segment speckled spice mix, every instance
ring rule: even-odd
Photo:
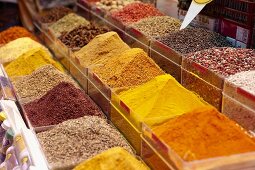
[[[5,44],[13,40],[23,37],[28,37],[36,41],[39,41],[33,34],[23,27],[15,26],[13,27],[11,27],[6,30],[5,30],[1,32],[0,33],[0,44]]]
[[[67,32],[71,31],[77,27],[81,25],[88,25],[89,23],[89,21],[88,21],[82,17],[73,13],[71,13],[67,15],[60,19],[49,27],[50,31],[51,29],[57,38],[58,37],[60,36],[62,32]]]
[[[255,50],[251,49],[233,48],[213,48],[201,51],[200,51],[186,55],[187,58],[197,63],[198,63],[212,71],[213,71],[223,76],[227,77],[236,73],[244,71],[255,70]]]
[[[171,34],[160,37],[157,37],[157,40],[168,46],[173,49],[180,53],[185,54],[215,47],[231,47],[231,45],[226,39],[226,38],[219,34],[202,28],[188,28],[181,30],[174,33],[169,33]]]
[[[63,17],[69,13],[73,12],[72,11],[71,9],[64,7],[55,7],[47,11],[42,12],[42,14],[40,16],[40,21],[43,23],[51,23],[55,22]]]
[[[96,3],[97,7],[110,12],[116,11],[121,9],[125,6],[131,3],[138,2],[137,0],[100,0],[100,1]]]
[[[71,169],[75,166],[83,161],[88,159],[100,153],[113,147],[119,146],[124,148],[131,153],[133,153],[129,145],[121,134],[112,126],[108,124],[106,120],[99,117],[93,116],[85,116],[78,119],[69,120],[62,123],[57,126],[51,130],[37,134],[38,138],[44,152],[49,163],[52,168]]]
[[[109,29],[105,27],[100,27],[95,25],[95,24],[92,23],[85,26],[80,26],[69,32],[63,32],[61,36],[59,38],[66,46],[74,51],[76,51],[78,50],[89,43],[92,39],[98,35],[105,33],[109,31]]]
[[[68,82],[78,87],[78,85],[74,82],[72,78],[65,74],[61,72],[51,65],[45,65],[36,70],[31,74],[26,76],[16,77],[12,83],[19,99],[19,100],[22,104],[30,102],[40,98],[57,85],[62,82]]]
[[[142,49],[136,48],[132,48],[134,49],[129,49],[124,51],[124,52],[119,55],[113,56],[107,60],[104,60],[106,61],[100,63],[100,65],[94,67],[93,70],[104,82],[112,88],[117,88],[129,86],[134,86],[142,84],[150,80],[159,75],[165,74],[156,64]]]
[[[112,18],[117,20],[125,24],[131,24],[145,18],[153,16],[163,16],[164,14],[160,12],[160,11],[150,4],[140,3],[133,3],[126,6],[121,10],[114,12],[111,14]]]
[[[163,36],[174,32],[179,31],[181,24],[180,20],[167,16],[153,16],[155,17],[144,18],[130,26],[142,32],[146,35],[152,37]]]
[[[44,96],[39,99],[24,105],[25,111],[31,123],[34,127],[38,127],[58,124],[66,120],[78,118],[83,116],[88,115],[102,116],[103,114],[101,110],[98,107],[82,90],[77,88],[73,85],[66,82],[62,82],[56,86],[45,94]]]

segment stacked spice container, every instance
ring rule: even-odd
[[[22,54],[12,61],[5,66],[7,73],[12,76],[11,78],[16,92],[19,99],[23,105],[27,121],[31,128],[37,131],[44,131],[52,127],[47,126],[53,124],[60,123],[64,120],[70,119],[71,117],[76,115],[80,112],[88,112],[88,114],[98,113],[98,117],[93,121],[101,121],[99,125],[103,124],[105,130],[110,130],[109,135],[116,135],[111,138],[115,140],[108,144],[111,148],[115,144],[124,146],[131,154],[133,152],[130,147],[120,134],[110,125],[103,119],[99,118],[102,113],[96,106],[90,98],[84,97],[76,83],[63,73],[60,71],[63,71],[62,67],[56,62],[50,58],[48,51],[43,48],[40,48],[33,51],[27,51]],[[45,131],[46,137],[40,137],[40,142],[45,141],[49,142],[51,139],[47,137],[51,132],[51,131]],[[52,152],[47,151],[47,143],[43,148],[47,156],[47,160],[52,160],[47,154]],[[49,166],[53,168],[60,165],[55,164],[51,161]],[[56,130],[63,125],[54,125],[52,131]],[[54,109],[55,112],[47,117],[41,112],[43,109],[45,114],[50,114]],[[76,121],[90,121],[89,117],[82,119]],[[54,97],[59,103],[54,102],[48,103]],[[50,148],[58,147],[53,142]],[[70,115],[61,114],[66,112],[67,110]],[[72,119],[68,124],[74,123]],[[70,114],[75,110],[76,114]],[[67,164],[59,166],[61,167],[65,166]],[[116,139],[119,144],[115,143]],[[14,66],[17,66],[15,71]],[[87,109],[83,106],[89,107]],[[76,164],[73,164],[69,166],[73,166]],[[145,169],[147,167],[141,166]],[[75,102],[79,100],[79,103]],[[97,126],[97,123],[93,124]],[[16,77],[21,76],[23,77]]]

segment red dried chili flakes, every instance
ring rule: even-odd
[[[153,16],[164,16],[164,14],[162,13],[152,5],[151,4],[139,3],[133,3],[126,6],[121,10],[114,12],[111,14],[112,18],[122,22],[125,24],[130,24],[138,21],[144,18],[150,17]]]
[[[37,41],[39,41],[33,34],[23,27],[17,26],[13,26],[15,27],[10,27],[10,28],[4,31],[0,32],[0,44],[5,44],[13,40],[23,37],[29,37],[34,40]]]

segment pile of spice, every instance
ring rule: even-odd
[[[173,49],[180,53],[185,54],[215,47],[229,47],[233,46],[226,40],[226,38],[219,34],[202,28],[188,28],[181,30],[174,33],[169,33],[171,34],[160,37],[157,37],[157,40],[168,46]]]
[[[179,31],[181,24],[180,20],[167,16],[154,16],[156,17],[151,17],[143,19],[131,25],[131,27],[133,27],[138,30],[142,32],[146,35],[151,37],[164,36],[170,33],[172,33],[178,31]]]
[[[239,73],[237,73],[228,77],[227,80],[229,82],[234,84],[235,86],[240,87],[245,90],[255,95],[255,68],[251,71],[243,71]],[[254,61],[255,59],[255,58],[253,59]]]
[[[108,170],[116,169],[123,170],[149,170],[149,168],[141,162],[139,161],[132,155],[123,148],[119,147],[115,147],[110,149],[109,149],[83,162],[74,168],[74,170],[97,170],[101,169]]]
[[[73,50],[71,51],[76,51],[88,44],[92,39],[98,35],[108,32],[109,32],[109,29],[105,27],[101,27],[94,25],[96,24],[91,23],[84,26],[80,26],[69,32],[63,32],[61,36],[58,38],[69,48]]]
[[[112,15],[112,18],[125,24],[131,24],[140,20],[144,18],[155,16],[161,16],[165,15],[163,14],[151,4],[139,3],[132,3],[126,6],[122,9],[115,12],[112,12],[111,17]]]
[[[60,19],[66,15],[73,12],[72,11],[72,10],[68,8],[60,6],[61,7],[55,7],[47,11],[45,11],[41,14],[40,19],[41,22],[44,23],[51,23],[55,22]]]
[[[0,44],[5,44],[13,40],[23,37],[28,37],[36,41],[38,41],[38,39],[31,33],[26,29],[22,27],[16,26],[12,27],[11,27],[4,31],[0,32]]]
[[[51,130],[44,132],[40,133],[37,135],[40,143],[43,149],[47,159],[52,169],[58,168],[63,169],[71,169],[81,162],[90,158],[102,152],[111,148],[119,146],[124,148],[132,154],[132,150],[129,145],[124,138],[114,127],[107,123],[105,119],[99,117],[93,116],[85,116],[78,119],[69,120],[62,123],[58,125]]]
[[[138,2],[138,0],[101,0],[98,2],[96,2],[97,7],[104,10],[111,12],[116,11],[121,9],[125,6],[129,4],[134,2]]]
[[[185,57],[219,74],[227,77],[236,73],[244,71],[255,70],[255,50],[251,49],[233,48],[213,48],[201,51],[200,51],[186,55]]]
[[[150,80],[159,75],[165,74],[164,73],[150,57],[148,57],[146,53],[141,49],[137,48],[132,48],[134,49],[130,49],[126,50],[120,55],[113,56],[107,60],[100,63],[100,65],[93,67],[93,71],[110,87],[113,88],[117,88],[129,86],[134,86],[142,84]]]
[[[65,82],[61,82],[56,86],[49,91],[42,97],[39,99],[24,105],[24,108],[29,119],[31,123],[34,127],[48,126],[58,124],[66,120],[78,118],[87,115],[103,116],[102,111],[98,107],[82,90],[77,88],[72,84]]]
[[[7,63],[12,61],[16,59],[20,56],[26,53],[27,54],[32,54],[36,51],[41,50],[45,51],[50,57],[51,55],[47,48],[44,47],[44,46],[28,37],[22,37],[24,38],[19,38],[10,42],[6,44],[0,48],[0,63]]]
[[[77,27],[81,25],[88,25],[89,23],[89,21],[88,21],[82,17],[75,14],[75,13],[71,13],[67,15],[60,19],[49,27],[50,31],[51,29],[52,31],[56,37],[58,37],[60,36],[62,32],[67,32],[71,31]]]
[[[42,66],[49,64],[51,64],[55,67],[61,71],[64,71],[62,66],[57,62],[54,60],[53,60],[51,56],[49,56],[47,52],[43,50],[38,50],[32,54],[29,52],[22,55],[15,60],[14,60],[7,65],[5,66],[5,70],[7,73],[9,77],[20,76],[22,76],[30,74],[34,71]]]
[[[74,53],[75,58],[76,58],[83,67],[87,67],[93,64],[98,64],[100,60],[107,59],[116,55],[118,55],[122,52],[128,49],[130,49],[128,45],[121,40],[121,39],[116,32],[108,32],[104,34],[102,34],[97,36],[85,46],[78,51]]]
[[[78,85],[74,82],[72,78],[61,72],[51,65],[45,65],[36,70],[29,75],[20,77],[15,79],[12,83],[14,87],[16,93],[20,102],[24,104],[35,100],[40,98],[44,95],[50,90],[57,85],[62,82],[68,82],[78,87]]]
[[[133,111],[130,116],[133,118],[137,126],[139,127],[141,122],[145,122],[147,125],[152,126],[159,124],[173,117],[181,115],[185,113],[194,109],[199,108],[207,104],[195,94],[192,92],[186,89],[177,82],[171,75],[166,74],[164,75],[158,76],[150,81],[142,85],[138,86],[134,88],[120,93],[119,96],[122,101]]]
[[[222,114],[218,112],[215,108],[209,106],[191,111],[178,117],[171,119],[163,124],[154,128],[153,127],[153,132],[182,158],[186,161],[198,160],[222,156],[226,156],[243,153],[255,151],[255,144],[254,139],[247,135],[244,130],[235,123]]]

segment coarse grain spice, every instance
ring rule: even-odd
[[[94,38],[98,35],[105,33],[109,31],[109,29],[105,27],[96,26],[95,24],[91,23],[84,26],[80,26],[69,32],[63,32],[59,38],[68,48],[72,49],[72,51],[77,51],[79,50],[86,45]]]
[[[208,106],[209,107],[199,108],[194,110],[175,118],[171,119],[163,124],[158,126],[153,129],[154,134],[162,140],[185,161],[191,161],[212,158],[222,156],[227,156],[255,151],[255,143],[253,138],[247,135],[245,131],[233,121],[229,119],[224,115],[218,112],[214,107]]]
[[[94,67],[93,70],[106,84],[112,88],[117,88],[129,86],[134,86],[142,84],[150,80],[159,75],[165,74],[148,55],[141,49],[137,48],[132,48],[134,49],[129,49],[124,51],[124,52],[119,55],[112,56],[111,58],[100,63],[100,65]]]
[[[123,8],[123,9],[111,13],[112,18],[125,24],[131,24],[140,20],[144,18],[155,16],[163,16],[164,14],[162,13],[152,5],[151,4],[139,3],[131,3]]]
[[[211,48],[216,47],[229,47],[233,46],[226,40],[226,38],[219,34],[202,28],[185,28],[185,29],[178,31],[174,33],[169,33],[171,34],[160,37],[157,37],[156,39],[166,45],[180,53],[185,54],[186,54]]]
[[[82,17],[76,14],[72,13],[69,14],[60,19],[49,27],[50,30],[52,30],[55,36],[58,37],[60,36],[62,32],[67,32],[71,31],[77,27],[81,25],[88,25],[89,23],[89,21],[88,21]]]
[[[50,57],[51,55],[51,54],[46,47],[45,47],[41,44],[35,41],[28,37],[23,37],[14,40],[6,44],[0,48],[0,63],[7,63],[12,61],[16,59],[20,56],[26,53],[27,54],[31,53],[32,54],[36,51],[41,50],[45,51]]]
[[[74,170],[93,170],[98,169],[111,170],[115,169],[124,170],[149,170],[149,169],[145,164],[138,160],[132,155],[123,148],[121,147],[115,147],[110,149],[109,149],[83,162],[74,168]]]
[[[131,3],[138,2],[138,0],[101,0],[98,2],[96,2],[96,6],[101,9],[111,12],[116,11],[121,9],[125,6]]]
[[[40,133],[37,135],[44,152],[49,163],[52,168],[66,168],[70,169],[83,161],[88,159],[104,151],[117,146],[125,148],[129,153],[133,153],[133,152],[129,145],[121,134],[112,126],[108,124],[106,120],[99,117],[93,116],[85,116],[78,119],[69,120],[62,123],[58,125],[51,130],[44,132]]]
[[[66,120],[78,118],[87,115],[103,116],[102,111],[98,107],[82,90],[77,88],[72,84],[65,82],[61,82],[56,86],[49,91],[42,97],[39,99],[26,104],[24,106],[25,111],[31,123],[34,127],[48,126],[58,124]]]
[[[116,32],[108,32],[104,34],[101,34],[97,36],[85,46],[78,51],[74,53],[75,58],[78,60],[82,67],[88,67],[94,64],[99,64],[101,59],[102,60],[107,60],[111,57],[118,55],[122,52],[128,49],[130,49],[128,45],[121,40],[121,39]]]
[[[36,70],[30,75],[18,77],[14,78],[14,81],[12,81],[14,88],[19,100],[22,104],[30,102],[35,100],[38,99],[44,95],[50,90],[61,82],[67,82],[71,83],[77,87],[79,86],[72,80],[72,78],[65,74],[61,72],[51,65],[46,65],[41,67]]]
[[[50,56],[49,56],[48,52],[47,52],[43,50],[38,50],[31,54],[29,51],[26,53],[25,53],[5,66],[5,70],[7,73],[9,77],[22,76],[30,74],[34,71],[42,66],[49,64],[53,65],[55,67],[59,70],[63,72],[64,71],[62,66]]]
[[[1,32],[0,33],[0,44],[5,44],[9,42],[18,38],[24,37],[28,37],[36,41],[39,41],[33,34],[23,27],[17,26],[13,26],[15,27],[11,27],[6,30],[5,30]]]
[[[61,7],[55,7],[50,9],[50,10],[42,12],[40,16],[40,21],[43,23],[51,23],[55,22],[63,17],[68,14],[72,12],[72,10],[68,8],[60,6]]]
[[[178,31],[180,28],[181,24],[180,20],[167,16],[153,16],[155,17],[151,17],[143,19],[131,25],[131,27],[132,27],[142,32],[146,35],[152,37],[162,36]]]
[[[209,69],[210,70],[215,72],[225,77],[235,74],[239,72],[253,70],[255,69],[255,50],[251,49],[233,48],[213,48],[205,50],[204,50],[189,54],[185,56],[187,58]]]

